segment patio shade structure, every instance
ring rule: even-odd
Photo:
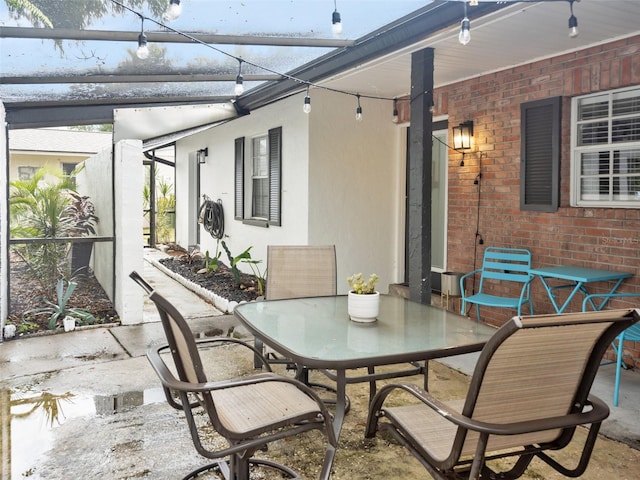
[[[32,24],[8,9],[6,1],[0,4],[0,45],[3,65],[0,85],[10,128],[113,122],[113,108],[179,105],[218,104],[226,107],[213,118],[222,119],[245,113],[291,93],[304,90],[309,83],[354,95],[371,96],[393,99],[410,94],[411,53],[426,47],[435,48],[435,86],[524,62],[639,32],[633,1],[580,2],[573,5],[573,13],[580,23],[580,35],[570,39],[566,25],[570,14],[568,0],[548,0],[540,2],[480,1],[477,6],[466,7],[473,39],[464,47],[457,41],[465,2],[404,0],[395,2],[392,10],[385,3],[367,0],[336,2],[344,29],[339,39],[332,34],[333,3],[324,1],[234,2],[183,1],[181,17],[170,22],[162,18],[167,0],[101,2],[105,6],[84,16],[69,12],[74,4],[84,6],[82,2],[49,1],[41,3],[51,17],[54,29]],[[142,24],[151,54],[147,60],[139,60],[135,54]],[[238,58],[242,58],[243,94],[236,98],[233,90],[238,72]],[[133,138],[148,138],[150,132],[132,132]],[[194,125],[169,125],[177,131]],[[150,135],[158,137],[169,132],[163,130]],[[209,116],[202,123],[212,123]]]

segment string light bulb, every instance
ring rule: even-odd
[[[462,21],[461,20],[460,30],[458,38],[459,42],[463,45],[467,45],[471,40],[470,29],[470,21],[467,15],[467,3],[463,1],[464,9],[464,17]]]
[[[357,101],[356,116],[356,120],[360,122],[361,120],[362,122],[362,108],[360,102],[360,96],[361,95],[357,94]]]
[[[138,37],[138,47],[136,51],[136,55],[139,59],[144,60],[149,57],[149,50],[147,42],[147,38],[145,34],[141,33]]]
[[[392,119],[393,123],[398,123],[399,118],[398,114],[397,103],[397,99],[394,99],[393,102],[393,114]]]
[[[147,38],[144,32],[144,18],[141,17],[141,32],[138,37],[138,47],[136,51],[136,55],[139,59],[144,60],[149,57],[149,50],[147,42]]]
[[[332,15],[332,31],[334,36],[339,36],[341,35],[343,30],[340,13],[337,11],[337,7],[336,0],[334,0],[334,11]]]
[[[306,95],[304,99],[303,110],[304,113],[309,114],[311,111],[311,100],[309,94],[309,86],[307,86],[307,90]]]
[[[163,19],[166,21],[172,21],[177,19],[181,15],[182,11],[181,0],[170,0],[169,4],[167,8],[163,14]]]
[[[579,33],[578,28],[578,21],[573,12],[573,4],[574,0],[570,0],[570,9],[571,15],[568,22],[569,32],[569,38],[573,38],[577,37]]]
[[[242,60],[239,60],[239,67],[238,74],[236,78],[235,88],[234,91],[236,96],[241,96],[244,92],[243,77],[241,72],[242,64]]]

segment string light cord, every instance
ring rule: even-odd
[[[147,20],[162,28],[188,39],[197,44],[199,44],[237,61],[244,63],[258,69],[281,77],[292,81],[305,87],[311,87],[358,98],[362,98],[387,101],[393,101],[397,97],[387,97],[363,94],[356,92],[351,92],[324,86],[283,73],[262,65],[257,64],[246,59],[239,57],[203,41],[187,33],[181,31],[145,15],[138,11],[122,3],[118,0],[109,0],[115,5],[136,15],[142,20]]]

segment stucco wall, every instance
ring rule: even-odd
[[[271,244],[306,244],[308,240],[308,203],[306,194],[308,182],[308,144],[307,133],[308,119],[302,111],[302,101],[294,97],[263,108],[246,116],[179,141],[176,152],[176,205],[178,222],[176,235],[180,244],[185,235],[187,206],[184,196],[188,189],[186,177],[188,153],[207,147],[209,152],[206,164],[200,166],[201,183],[200,190],[213,200],[221,200],[223,205],[226,240],[233,256],[252,246],[251,257],[262,261],[261,270],[266,262],[266,245]],[[247,148],[252,137],[266,134],[268,130],[282,126],[282,226],[261,227],[248,225],[234,219],[234,139],[245,136]],[[216,240],[201,228],[200,235],[201,251],[208,251],[213,255],[216,249]],[[227,263],[225,252],[221,258]],[[248,267],[240,265],[244,270],[249,271]]]
[[[459,167],[460,155],[450,151],[449,174],[449,233],[448,256],[450,269],[464,272],[474,268],[474,250],[477,246],[476,266],[481,263],[483,248],[490,245],[528,248],[533,253],[533,265],[568,264],[632,272],[635,276],[624,284],[620,291],[640,292],[640,257],[637,252],[640,241],[640,209],[577,208],[569,206],[570,166],[570,133],[571,97],[584,94],[640,84],[640,36],[631,38],[473,79],[438,89],[436,93],[454,125],[466,120],[473,120],[476,151],[485,153],[482,162],[481,198],[478,228],[484,239],[484,246],[474,245],[476,224],[477,187],[473,182],[478,172],[479,158],[478,153],[466,154],[464,167]],[[557,96],[563,96],[561,148],[561,206],[556,213],[520,211],[520,107],[522,103]],[[536,313],[552,312],[552,305],[537,279],[532,286]],[[515,312],[505,310],[484,308],[483,320],[498,324],[504,323]],[[576,299],[567,311],[579,310],[582,304]],[[611,286],[600,283],[595,290],[602,291]],[[612,306],[629,305],[615,301]]]
[[[138,140],[124,140],[117,143],[114,147],[115,242],[114,246],[115,262],[115,280],[116,288],[114,304],[123,325],[141,323],[143,318],[143,291],[129,277],[130,271],[135,270],[142,273],[144,264],[144,259],[142,235],[142,216],[144,173],[142,149],[142,142]]]
[[[88,155],[51,155],[39,153],[12,153],[10,160],[10,180],[15,180],[19,178],[19,167],[29,167],[40,168],[45,166],[54,171],[63,172],[63,163],[70,163],[76,164],[86,159]]]
[[[389,283],[400,282],[402,259],[399,246],[404,236],[399,234],[399,226],[404,204],[404,161],[400,144],[400,127],[391,121],[392,102],[362,98],[363,120],[355,121],[356,99],[326,91],[312,91],[312,111],[310,115],[309,232],[310,244],[336,244],[338,264],[338,289],[342,294],[349,290],[345,277],[361,271],[365,276],[376,272],[380,277],[379,289],[386,294]]]
[[[113,176],[112,153],[110,148],[93,156],[84,162],[84,167],[77,176],[77,188],[79,193],[90,197],[95,207],[95,213],[99,220],[96,226],[96,235],[102,237],[114,236],[113,214],[114,202],[111,181]],[[114,267],[113,263],[114,247],[113,242],[96,242],[93,247],[92,262],[91,266],[97,279],[102,286],[109,298],[113,301],[115,293],[113,282],[113,275]]]
[[[338,292],[347,293],[346,277],[353,273],[377,273],[381,278],[379,287],[385,293],[389,283],[398,281],[400,260],[398,226],[404,199],[400,194],[400,171],[404,168],[399,144],[400,128],[391,122],[391,101],[361,99],[365,119],[361,123],[355,120],[356,101],[349,102],[347,97],[323,91],[312,91],[312,112],[308,115],[302,111],[304,93],[254,111],[249,115],[182,140],[177,143],[176,200],[179,221],[177,231],[178,239],[185,237],[187,208],[184,196],[189,194],[186,163],[190,152],[207,147],[209,151],[207,162],[201,166],[201,193],[222,201],[224,209],[226,241],[234,255],[252,245],[252,258],[263,261],[262,270],[265,266],[267,244],[336,244],[338,266]],[[282,125],[282,226],[261,227],[246,225],[234,218],[234,139],[243,136],[249,142],[252,137],[265,134],[270,129]],[[216,241],[201,228],[201,250],[215,253]]]

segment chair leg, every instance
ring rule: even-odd
[[[262,362],[260,358],[256,355],[254,353],[254,368],[258,369],[260,368],[261,370],[262,366]],[[264,353],[264,347],[263,343],[260,339],[256,338],[255,339],[255,346],[259,351]]]
[[[481,305],[477,304],[476,305],[477,321],[480,321],[480,306]]]
[[[246,459],[239,458],[237,455],[233,455],[228,461],[221,460],[201,467],[187,474],[182,480],[196,480],[203,474],[210,472],[216,472],[216,478],[222,478],[226,480],[250,480],[250,475],[251,466],[266,468],[280,472],[278,478],[293,479],[301,479],[302,477],[294,470],[284,465],[267,460],[250,458]],[[267,475],[265,478],[273,478]]]
[[[614,389],[613,405],[617,408],[619,401],[619,390],[621,374],[622,363],[623,357],[624,351],[623,353],[624,332],[618,336],[617,341],[618,339],[616,362],[616,371]]]

